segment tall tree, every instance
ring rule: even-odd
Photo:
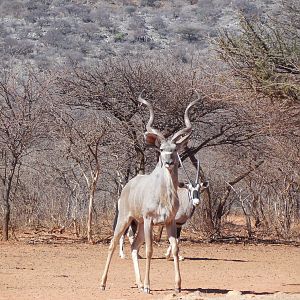
[[[19,175],[26,158],[36,151],[41,149],[43,140],[46,136],[47,128],[46,108],[42,102],[47,98],[46,93],[47,87],[40,83],[32,71],[22,76],[13,72],[2,72],[0,82],[0,139],[1,155],[0,159],[1,199],[4,214],[2,223],[3,229],[3,240],[7,241],[9,237],[9,226],[11,210],[11,202],[19,185]]]
[[[63,151],[65,158],[71,161],[72,174],[80,174],[83,176],[88,192],[87,237],[89,242],[92,242],[92,230],[93,212],[95,195],[101,171],[101,165],[106,159],[100,156],[104,156],[107,157],[107,150],[109,142],[108,134],[110,125],[108,119],[98,114],[87,109],[85,110],[78,110],[71,115],[70,113],[66,112],[60,115],[60,121],[62,125],[60,130],[63,141],[64,147]]]

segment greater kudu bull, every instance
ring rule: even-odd
[[[199,178],[200,168],[200,164],[197,160],[197,171],[196,176],[194,181],[191,180],[182,163],[179,155],[179,160],[182,167],[188,179],[188,183],[181,182],[177,191],[179,202],[179,208],[176,214],[175,219],[177,230],[177,241],[179,244],[181,230],[182,226],[193,216],[195,209],[200,203],[200,189],[209,187],[207,182],[200,182]],[[131,245],[132,244],[137,228],[137,222],[133,221],[129,226],[127,234]],[[124,259],[125,258],[124,247],[124,243],[125,233],[120,239],[119,256]],[[171,252],[171,245],[170,245],[165,255],[166,259],[170,258]],[[116,211],[116,216],[114,222],[114,228],[116,224],[118,211]],[[163,225],[159,230],[159,237],[163,229]],[[184,257],[179,255],[179,260],[184,260]]]
[[[152,243],[152,229],[153,225],[165,224],[174,257],[175,279],[175,291],[180,292],[181,288],[181,279],[179,267],[178,251],[179,251],[176,239],[176,231],[175,216],[179,207],[179,203],[177,194],[178,182],[178,152],[181,147],[185,147],[192,131],[192,126],[190,122],[188,113],[191,107],[200,100],[199,98],[188,105],[185,111],[184,118],[186,128],[183,129],[174,134],[172,138],[166,139],[159,130],[152,128],[154,117],[153,107],[149,102],[142,98],[141,94],[138,99],[139,101],[147,106],[150,112],[150,117],[146,127],[145,137],[146,143],[159,149],[160,153],[159,160],[155,168],[151,174],[145,175],[138,175],[130,180],[124,187],[121,193],[118,203],[118,209],[119,213],[113,237],[109,246],[108,255],[101,282],[101,288],[105,290],[108,271],[112,256],[115,249],[120,238],[133,219],[138,222],[137,235],[133,242],[131,249],[136,281],[138,288],[144,288],[144,292],[150,293],[150,282],[149,278],[150,266],[150,262],[153,250]],[[146,267],[144,285],[142,283],[139,269],[138,258],[138,251],[145,239],[146,245]]]

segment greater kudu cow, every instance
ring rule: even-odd
[[[136,281],[138,288],[144,288],[144,292],[150,293],[150,282],[149,278],[150,266],[150,262],[153,250],[152,243],[153,242],[152,229],[153,225],[165,224],[174,257],[175,279],[175,291],[180,292],[181,288],[181,279],[179,267],[178,251],[178,247],[176,239],[176,231],[175,216],[179,207],[179,203],[177,194],[178,182],[178,152],[181,147],[185,147],[192,131],[192,126],[190,122],[188,114],[191,107],[200,100],[199,98],[188,105],[185,111],[184,118],[186,128],[183,129],[174,134],[172,138],[166,139],[159,130],[152,128],[154,117],[153,106],[140,95],[138,100],[147,106],[150,112],[150,117],[146,127],[145,137],[146,143],[159,149],[160,153],[159,160],[155,168],[151,174],[145,175],[138,175],[130,180],[124,187],[121,193],[118,203],[118,210],[119,212],[116,226],[113,237],[109,246],[108,255],[101,282],[101,288],[105,290],[108,271],[112,256],[115,249],[120,238],[133,219],[138,222],[137,235],[133,242],[131,249]],[[138,258],[138,251],[145,239],[146,245],[146,267],[144,285],[142,283],[139,269]]]

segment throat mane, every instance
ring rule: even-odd
[[[162,192],[160,202],[161,200],[161,204],[170,209],[172,209],[177,202],[178,202],[177,187],[176,183],[174,184],[173,176],[172,175],[167,169],[163,167],[164,170],[163,175],[163,179],[165,184],[164,186],[165,188],[160,192]]]

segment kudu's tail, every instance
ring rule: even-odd
[[[115,215],[113,225],[113,232],[115,230],[118,218],[119,213],[118,206],[118,200],[115,206]]]

